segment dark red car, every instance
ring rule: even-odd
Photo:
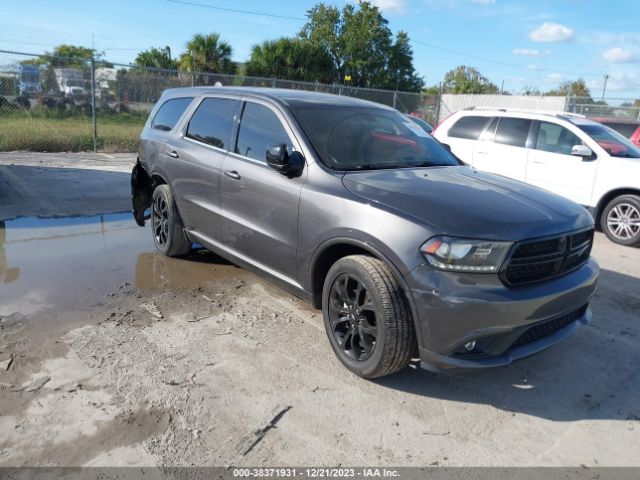
[[[596,117],[591,119],[601,123],[611,128],[625,137],[629,139],[636,145],[640,146],[640,120]]]

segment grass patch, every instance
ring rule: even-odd
[[[68,116],[27,115],[23,114],[0,114],[0,151],[13,151],[18,150],[44,152],[73,152],[93,150],[92,129],[91,117],[82,115]],[[111,153],[122,152],[132,152],[138,150],[139,136],[146,119],[146,115],[116,114],[98,115],[97,125],[98,137],[98,149],[103,152]]]

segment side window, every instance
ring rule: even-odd
[[[491,142],[495,140],[494,139],[498,122],[498,118],[494,118],[490,125],[480,134],[479,139],[481,141],[487,141]]]
[[[494,141],[496,143],[519,147],[525,147],[532,121],[527,119],[504,117],[500,117],[498,124]]]
[[[166,131],[169,131],[173,129],[184,112],[191,103],[194,97],[185,97],[183,98],[177,98],[168,100],[160,107],[152,120],[151,125],[152,128]]]
[[[564,127],[559,125],[547,122],[540,122],[536,145],[536,149],[554,153],[570,155],[573,146],[582,144],[582,141],[574,134]]]
[[[469,116],[463,116],[449,129],[448,136],[457,138],[477,140],[480,133],[491,120],[493,117]]]
[[[280,121],[273,111],[267,107],[256,103],[246,102],[242,115],[235,152],[236,153],[259,161],[266,162],[266,151],[271,144],[285,143],[288,147],[290,153],[292,150],[292,143]]]
[[[234,125],[234,116],[238,103],[236,100],[217,98],[205,98],[191,118],[185,136],[222,149],[229,149],[229,147]]]

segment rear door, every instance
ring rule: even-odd
[[[298,208],[301,189],[306,177],[306,168],[301,176],[289,178],[266,165],[266,150],[272,144],[285,143],[290,152],[301,148],[283,114],[269,103],[256,100],[248,100],[243,108],[235,147],[224,160],[222,181],[222,209],[224,213],[223,231],[225,245],[268,268],[293,279],[296,275]]]
[[[173,144],[166,146],[166,155],[172,157],[172,171],[168,174],[172,180],[172,187],[182,217],[187,229],[202,233],[214,240],[221,240],[220,193],[220,186],[221,171],[224,159],[231,144],[234,127],[237,122],[241,101],[231,98],[204,97],[184,127],[182,133]]]
[[[524,182],[526,177],[527,161],[530,131],[533,123],[530,119],[511,117],[498,117],[494,123],[483,132],[482,139],[476,143],[473,158],[473,166],[480,170],[500,175]],[[491,127],[496,127],[494,135]]]
[[[529,151],[527,174],[526,182],[563,196],[583,205],[590,205],[592,191],[599,162],[598,158],[589,158],[585,159],[579,156],[571,155],[573,145],[582,145],[583,141],[574,133],[562,125],[550,122],[541,121],[535,122],[534,141],[533,149]]]
[[[438,129],[436,129],[435,137],[443,143],[450,146],[452,153],[468,164],[472,164],[475,145],[481,133],[493,118],[489,116],[469,115],[464,115],[454,122],[447,132],[445,137],[440,135]]]

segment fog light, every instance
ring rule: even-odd
[[[470,351],[471,351],[475,348],[476,344],[476,340],[471,340],[473,341],[468,342],[465,344],[464,345],[465,350]]]

